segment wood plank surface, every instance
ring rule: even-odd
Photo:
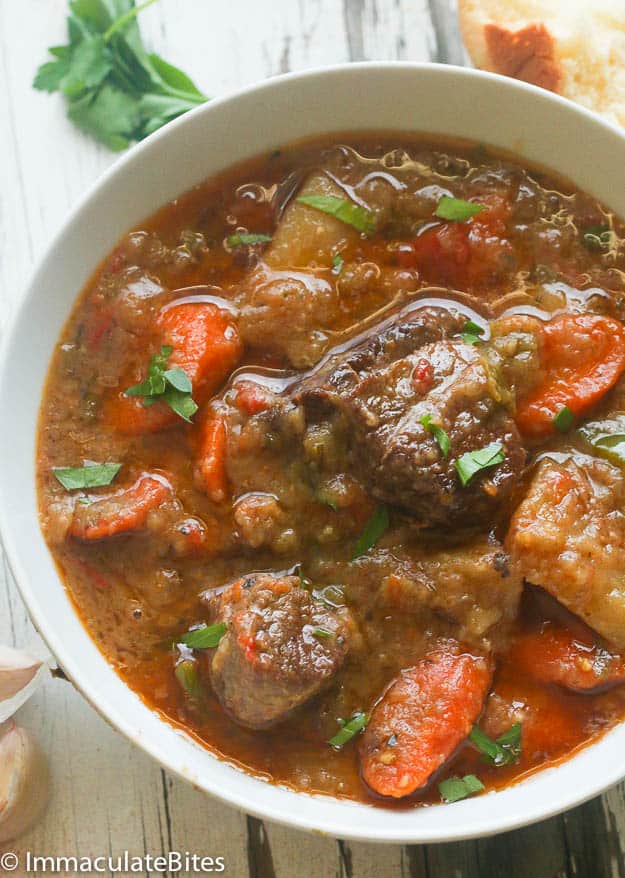
[[[29,850],[40,855],[157,854],[172,850],[225,857],[226,875],[241,878],[289,878],[312,875],[318,878],[555,878],[561,876],[624,876],[625,810],[622,786],[574,811],[530,828],[491,839],[449,845],[401,847],[353,844],[296,832],[249,817],[216,802],[171,777],[107,726],[66,681],[52,679],[20,713],[20,721],[36,733],[49,754],[54,776],[52,804],[40,825],[10,847],[22,857]],[[459,37],[452,0],[252,0],[218,4],[202,0],[163,0],[143,13],[140,21],[148,44],[188,71],[208,94],[218,95],[265,76],[327,64],[366,59],[434,60],[462,64],[466,59]],[[75,130],[66,120],[61,99],[33,91],[30,84],[37,65],[44,59],[46,47],[63,41],[67,0],[0,0],[0,332],[17,301],[33,264],[73,203],[116,157]],[[0,642],[19,644],[44,653],[4,562],[0,564]]]

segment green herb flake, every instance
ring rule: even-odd
[[[366,553],[376,544],[388,528],[390,523],[388,507],[383,504],[379,504],[376,508],[365,525],[362,533],[357,541],[352,559],[354,560]]]
[[[465,487],[471,482],[475,475],[483,470],[497,465],[504,461],[505,457],[502,444],[495,442],[481,449],[465,453],[460,458],[455,461],[455,466],[459,476],[462,486]]]
[[[375,219],[371,211],[347,199],[329,195],[304,195],[297,198],[298,202],[330,215],[344,223],[351,226],[361,233],[371,235],[375,230]]]
[[[561,432],[565,433],[569,431],[573,425],[574,421],[574,414],[568,406],[563,406],[558,412],[553,419],[554,426]]]
[[[332,261],[332,273],[337,276],[341,273],[344,264],[344,260],[341,254],[334,254]]]
[[[369,716],[363,712],[355,712],[348,721],[342,723],[340,730],[334,736],[327,741],[333,747],[340,749],[356,735],[364,729],[369,721]]]
[[[84,131],[113,150],[125,149],[133,140],[140,140],[164,124],[208,100],[185,73],[158,56],[145,50],[136,19],[139,12],[156,1],[148,0],[138,5],[132,0],[72,0],[67,21],[69,41],[67,45],[50,47],[51,58],[39,67],[33,83],[34,88],[50,92],[60,91],[66,99],[69,118]]]
[[[483,783],[474,775],[466,775],[462,778],[458,777],[449,778],[440,782],[438,786],[443,802],[448,803],[456,802],[483,791],[485,788]]]
[[[582,236],[582,240],[587,249],[595,251],[605,251],[609,249],[612,243],[613,234],[611,228],[607,225],[588,226],[584,231]]]
[[[521,753],[521,723],[516,723],[497,739],[492,739],[475,725],[472,728],[469,739],[490,763],[498,767],[514,764],[518,761]]]
[[[176,679],[186,696],[193,700],[199,700],[202,695],[202,689],[200,681],[196,662],[191,659],[184,659],[175,666],[174,675]]]
[[[450,449],[450,439],[448,433],[439,426],[431,422],[433,417],[431,414],[427,414],[420,418],[420,423],[427,431],[431,433],[438,444],[444,458],[448,457]]]
[[[234,248],[241,246],[247,246],[270,242],[272,239],[271,235],[252,233],[243,233],[239,234],[234,234],[227,237],[226,242],[229,247]]]
[[[52,472],[61,485],[68,491],[106,486],[110,485],[122,466],[122,463],[108,463],[106,464],[89,464],[82,467],[54,467]]]
[[[482,337],[484,333],[484,329],[478,324],[471,320],[466,320],[461,337],[465,343],[474,345],[483,340]]]
[[[183,644],[192,649],[205,649],[217,647],[220,641],[227,631],[227,623],[218,623],[211,625],[205,625],[192,630],[178,638],[177,642]]]
[[[466,222],[486,208],[482,205],[472,202],[443,195],[438,204],[434,215],[443,220],[459,222]]]
[[[129,387],[124,391],[124,395],[128,397],[143,396],[143,406],[150,406],[159,401],[164,401],[179,417],[191,424],[193,415],[197,412],[198,407],[192,397],[192,382],[184,370],[178,368],[167,369],[167,362],[173,351],[172,346],[162,346],[159,354],[153,355],[150,359],[147,379],[142,383]]]
[[[313,635],[320,639],[328,639],[334,636],[332,632],[322,627],[318,627],[313,629]]]

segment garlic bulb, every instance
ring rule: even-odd
[[[8,719],[25,703],[42,681],[46,670],[46,665],[41,661],[22,651],[0,645],[0,724]]]
[[[0,844],[14,838],[27,830],[39,817],[47,804],[49,788],[49,774],[46,759],[35,739],[25,730],[17,726],[14,721],[10,720],[0,727]]]

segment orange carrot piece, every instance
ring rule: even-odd
[[[415,666],[405,671],[392,683],[374,709],[362,739],[360,757],[363,778],[372,790],[383,796],[398,798],[412,794],[426,785],[434,772],[440,768],[468,735],[474,722],[478,719],[491,683],[492,667],[488,659],[465,652],[460,645],[450,642],[440,649],[433,651]]]
[[[578,417],[585,415],[616,382],[625,369],[625,330],[620,323],[606,316],[586,313],[582,314],[563,314],[544,325],[543,332],[544,339],[543,354],[546,376],[542,383],[518,402],[516,421],[523,434],[537,438],[553,434],[556,430],[554,419],[565,405]]]
[[[132,486],[109,495],[99,496],[90,503],[77,502],[68,533],[74,538],[87,541],[95,541],[136,531],[143,527],[150,512],[160,506],[173,492],[170,483],[162,476],[143,473]]]
[[[201,439],[199,464],[198,468],[201,481],[204,488],[209,497],[215,502],[222,502],[228,494],[228,481],[226,469],[227,439],[227,429],[225,420],[222,416],[217,416],[206,421],[203,427]]]
[[[200,406],[217,390],[238,362],[242,351],[242,344],[230,313],[212,303],[196,302],[188,302],[163,308],[156,321],[162,344],[171,346],[173,350],[168,362],[168,369],[183,369],[192,382],[194,399]],[[105,421],[121,432],[131,436],[155,432],[180,423],[180,418],[163,402],[159,401],[148,407],[144,406],[141,398],[124,396],[125,385],[121,392],[111,400],[105,411]],[[136,375],[126,381],[128,386],[145,377]]]
[[[524,634],[517,638],[510,652],[510,659],[519,671],[529,674],[541,683],[554,684],[573,691],[593,693],[625,682],[625,665],[621,657],[612,654],[587,637],[582,638],[567,629],[555,624],[549,624],[539,631]]]

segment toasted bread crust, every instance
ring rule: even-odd
[[[543,23],[531,24],[516,31],[512,31],[493,23],[487,23],[484,28],[485,41],[493,71],[537,85],[552,91],[557,92],[562,81],[562,70],[556,56],[556,46],[553,37]]]

